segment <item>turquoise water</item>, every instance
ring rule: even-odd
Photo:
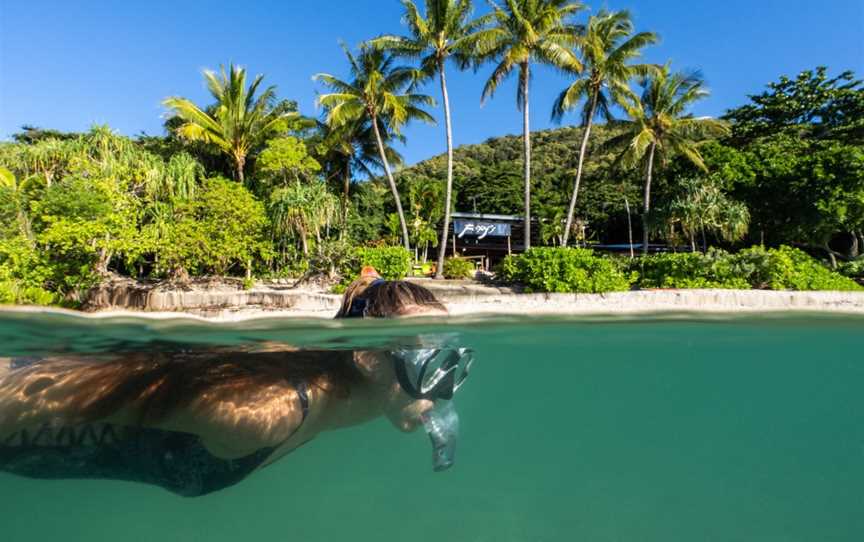
[[[367,541],[857,541],[864,539],[864,363],[861,346],[864,319],[849,317],[641,317],[632,319],[504,320],[357,324],[347,327],[328,322],[269,321],[217,326],[186,322],[87,321],[63,317],[0,317],[0,356],[187,346],[233,345],[271,340],[308,346],[338,348],[379,346],[421,333],[459,333],[459,342],[476,350],[477,363],[456,400],[463,424],[455,468],[441,474],[431,472],[429,441],[422,433],[401,434],[384,420],[324,435],[236,486],[207,497],[187,500],[157,488],[121,482],[28,480],[0,474],[0,541],[32,541]]]

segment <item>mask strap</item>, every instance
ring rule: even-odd
[[[348,318],[362,318],[366,317],[366,313],[369,305],[368,299],[364,297],[359,297],[354,299],[353,299],[350,307],[345,317]],[[377,279],[368,285],[366,289],[385,283],[386,281],[382,279]]]

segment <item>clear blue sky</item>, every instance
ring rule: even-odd
[[[161,134],[162,98],[178,94],[204,103],[208,102],[200,71],[232,60],[267,76],[266,81],[278,85],[279,96],[298,100],[304,114],[314,114],[315,86],[310,77],[320,71],[344,75],[346,65],[337,44],[340,39],[352,44],[381,33],[400,32],[401,5],[395,0],[267,1],[188,1],[0,0],[0,138],[6,138],[23,124],[73,131],[86,130],[92,123],[106,123],[125,134]],[[694,113],[714,116],[740,103],[781,74],[794,74],[823,63],[836,72],[853,68],[864,78],[864,0],[825,0],[816,3],[803,0],[613,0],[604,5],[615,9],[630,8],[639,29],[659,32],[663,42],[649,51],[645,58],[658,63],[671,59],[676,68],[701,68],[714,94]],[[481,108],[478,100],[486,69],[478,73],[450,74],[456,140],[458,144],[481,142],[487,137],[520,132],[520,118],[515,109],[515,83],[507,84],[495,99]],[[535,129],[550,127],[549,110],[554,97],[565,85],[563,78],[543,70],[533,80],[532,106]],[[405,133],[410,138],[404,153],[411,163],[444,151],[440,127],[414,126]],[[595,11],[604,4],[594,2]]]

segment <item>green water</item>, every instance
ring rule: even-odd
[[[848,317],[661,319],[505,320],[341,327],[328,323],[267,322],[218,327],[186,323],[96,322],[32,317],[0,319],[0,354],[109,350],[116,347],[147,348],[155,344],[233,344],[273,339],[308,345],[346,347],[390,342],[396,334],[460,332],[460,341],[476,350],[477,362],[469,380],[456,399],[463,424],[455,468],[437,475],[430,469],[430,449],[424,434],[400,434],[384,420],[321,436],[277,464],[220,493],[198,499],[183,499],[156,488],[119,482],[33,481],[0,474],[0,541],[22,541],[362,541],[864,541],[864,362],[861,345],[864,320]]]

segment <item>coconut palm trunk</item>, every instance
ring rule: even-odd
[[[642,249],[643,255],[647,256],[648,252],[649,234],[649,216],[651,208],[651,190],[653,170],[656,150],[656,142],[651,144],[649,153],[646,177],[646,181],[644,189],[643,229],[643,245]]]
[[[410,251],[410,246],[409,235],[403,209],[397,187],[387,158],[383,141],[377,121],[377,116],[370,112],[371,122],[375,136],[380,156],[396,206],[398,216],[402,232],[403,240],[403,245],[406,250]]]
[[[348,221],[350,195],[351,167],[350,158],[346,158],[344,171],[343,174],[343,191],[341,201],[342,205],[341,214],[341,225],[340,238],[344,239],[346,234]]]
[[[452,197],[454,158],[452,131],[452,124],[448,90],[447,87],[444,63],[443,59],[439,61],[439,71],[444,110],[448,161],[447,164],[447,180],[444,211],[444,221],[438,255],[437,265],[435,279],[443,279],[444,264],[450,228]]]
[[[562,246],[566,247],[568,244],[570,232],[572,228],[582,175],[583,175],[584,162],[587,152],[587,148],[593,124],[593,120],[596,110],[598,97],[596,91],[592,97],[592,101],[583,136],[580,151],[576,177],[573,191],[568,211],[566,224],[562,241]]]
[[[521,84],[523,115],[523,136],[524,158],[524,181],[525,185],[524,189],[525,201],[524,245],[527,252],[531,247],[531,143],[530,124],[529,101],[529,91],[530,69],[529,64],[526,62],[521,65]]]
[[[235,154],[235,173],[236,179],[241,185],[245,184],[245,177],[244,173],[245,161],[245,156]]]
[[[630,254],[630,258],[631,260],[635,258],[633,238],[633,230],[631,216],[631,209],[629,204],[629,200],[625,194],[624,198],[625,208],[627,216],[628,230],[628,235]]]

